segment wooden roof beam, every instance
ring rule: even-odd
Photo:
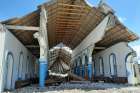
[[[71,7],[83,8],[88,9],[84,6],[78,5],[66,4],[62,3],[58,3],[58,6],[68,7],[72,8]]]
[[[29,26],[22,26],[10,25],[6,25],[4,26],[8,29],[16,30],[20,30],[31,31],[39,31],[39,27]]]
[[[69,22],[59,21],[61,22],[56,22],[56,24],[62,24],[67,25],[65,24],[70,25],[81,25],[83,23],[77,22]]]
[[[58,12],[59,15],[69,15],[67,14],[71,15],[75,15],[84,16],[87,14],[83,13],[77,13],[65,12]]]

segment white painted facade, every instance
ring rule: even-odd
[[[95,63],[96,67],[96,74],[97,76],[100,75],[99,70],[99,59],[100,57],[103,58],[104,68],[105,68],[104,71],[104,76],[110,76],[110,65],[109,60],[110,62],[109,58],[112,53],[115,55],[116,59],[117,66],[117,70],[120,70],[118,71],[117,72],[117,76],[122,77],[126,77],[126,73],[125,60],[128,53],[132,52],[132,51],[128,46],[127,48],[127,43],[121,42],[123,43],[119,43],[107,49],[104,49],[106,50],[100,52],[95,55],[94,56]]]
[[[4,69],[3,71],[4,64],[3,63],[4,57],[3,52],[4,54],[5,41],[5,32],[1,30],[3,30],[3,26],[0,25],[0,47],[1,45],[0,52],[0,75],[1,73],[0,78],[0,93],[3,89],[3,84],[2,86],[3,82],[3,75]]]
[[[133,59],[129,64],[128,66],[126,63],[128,62],[126,62],[127,60],[131,61],[128,59],[127,58],[130,52],[131,53],[135,51],[130,47],[129,48],[128,43],[124,42],[120,42],[122,43],[119,43],[110,47],[111,48],[108,48],[94,55],[95,73],[94,72],[95,76],[100,76],[101,74],[100,68],[101,69],[102,69],[100,65],[100,59],[101,57],[103,61],[104,75],[103,73],[104,77],[110,77],[114,74],[111,73],[115,72],[111,70],[115,70],[113,68],[113,64],[111,64],[111,61],[113,61],[112,56],[113,54],[115,58],[114,57],[114,61],[116,62],[115,68],[116,66],[116,77],[125,77],[129,78],[129,73],[130,75],[129,71],[133,73],[132,74],[134,74],[134,69],[131,70],[129,67],[130,64],[131,66],[131,62],[132,64],[136,64],[135,63]],[[130,83],[128,79],[128,83],[133,84],[139,83],[140,82],[135,80],[137,79],[135,78],[139,78],[139,74],[138,76],[137,74],[138,77],[132,78],[135,76],[133,75],[131,77],[132,81],[135,81],[135,82],[132,83],[131,81]],[[140,73],[138,72],[137,72],[138,74]]]
[[[26,49],[28,48],[25,48],[23,44],[18,40],[17,39],[13,34],[6,29],[4,28],[5,29],[0,29],[1,30],[0,33],[0,41],[1,45],[0,52],[0,73],[1,71],[0,80],[0,91],[2,91],[6,88],[7,89],[14,89],[15,87],[15,82],[20,79],[21,80],[25,80],[31,78],[33,78],[37,72],[36,70],[35,72],[35,57]],[[6,77],[6,73],[9,73],[11,74],[8,74]],[[7,83],[9,82],[11,81],[11,83]],[[2,31],[3,30],[5,31]]]

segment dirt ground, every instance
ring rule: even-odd
[[[24,88],[18,89],[13,91],[12,93],[140,93],[140,86],[132,86],[125,84],[120,84],[104,83],[98,83],[82,82],[71,82],[69,83],[63,83],[57,86],[56,85],[48,86],[44,88],[39,88],[38,85],[32,85]]]

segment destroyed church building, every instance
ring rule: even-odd
[[[27,83],[38,83],[40,87],[44,87],[47,80],[53,78],[53,76],[58,77],[57,81],[64,79],[58,79],[64,77],[69,77],[69,80],[82,80],[96,82],[100,81],[118,83],[124,83],[135,84],[140,83],[140,74],[135,52],[128,44],[128,43],[139,39],[139,37],[131,31],[119,21],[114,11],[107,3],[101,0],[97,7],[94,6],[92,7],[87,4],[86,0],[51,0],[38,6],[37,10],[34,11],[20,18],[14,18],[4,21],[0,22],[0,41],[1,45],[0,52],[0,73],[1,71],[0,80],[0,91],[8,90],[12,90],[22,86]]]

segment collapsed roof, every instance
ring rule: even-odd
[[[103,4],[103,7],[91,7],[84,1],[86,0],[52,0],[48,2],[43,4],[45,7],[47,11],[48,22],[47,23],[48,38],[49,42],[49,48],[51,48],[56,45],[62,42],[67,46],[73,49],[78,45],[79,45],[82,40],[107,16],[108,13],[104,12],[102,8],[106,6],[106,4]],[[96,44],[96,46],[108,47],[118,42],[122,41],[129,42],[138,39],[138,36],[133,33],[124,26],[118,19],[114,14],[114,11],[110,12],[113,14],[115,19],[116,19],[114,27],[107,30],[103,39]],[[38,9],[21,18],[16,18],[12,19],[2,22],[3,24],[10,25],[32,26],[35,26],[39,27],[40,15],[40,7],[39,5]],[[34,39],[33,35],[35,32],[30,31],[14,30],[10,30],[25,46],[30,45],[38,45],[38,41],[35,39]],[[37,49],[32,48],[32,49],[33,54],[37,54],[33,51]]]

